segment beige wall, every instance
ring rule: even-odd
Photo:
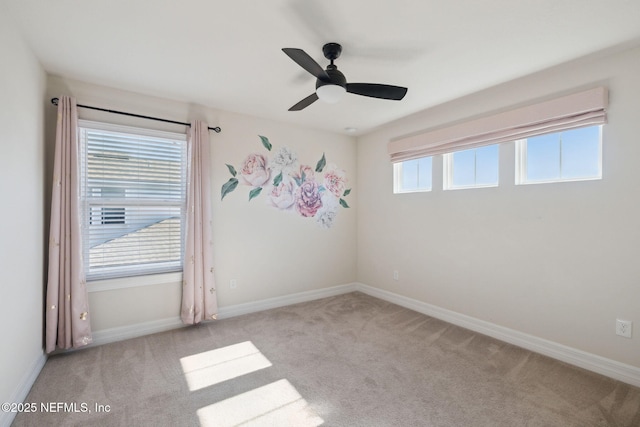
[[[82,103],[181,120],[200,118],[223,128],[222,134],[212,134],[212,146],[215,264],[220,306],[225,307],[358,281],[474,317],[638,367],[640,308],[640,264],[637,259],[640,236],[637,184],[640,178],[637,107],[640,96],[640,48],[578,61],[433,108],[401,120],[359,139],[316,131],[219,110],[112,89],[51,76],[47,80],[41,66],[8,22],[0,15],[0,57],[4,58],[0,83],[1,185],[4,208],[0,214],[0,261],[3,274],[0,309],[4,327],[4,341],[11,343],[11,351],[0,352],[0,400],[9,402],[26,383],[42,357],[44,259],[56,112],[47,99],[62,94],[74,95]],[[603,83],[610,88],[611,104],[604,139],[604,180],[598,181],[515,187],[512,143],[502,146],[499,188],[442,192],[439,159],[435,162],[435,191],[424,194],[392,195],[392,170],[385,148],[390,138],[476,116],[530,100],[566,93]],[[220,202],[220,186],[230,177],[224,163],[239,165],[247,153],[262,151],[258,135],[267,135],[276,148],[287,145],[313,166],[324,151],[329,161],[347,170],[353,192],[347,199],[352,208],[341,210],[332,230],[320,230],[312,221],[268,207],[262,197],[248,202],[248,188],[240,188]],[[179,276],[154,278],[144,286],[91,293],[92,321],[95,332],[178,317],[180,300]],[[80,117],[178,131],[184,128],[82,110]],[[618,337],[613,333],[615,317],[635,321],[636,330],[631,340]],[[237,279],[238,289],[229,289],[229,280]],[[392,270],[399,270],[400,280],[393,281]]]
[[[43,360],[43,280],[44,276],[43,257],[45,236],[44,225],[44,171],[43,102],[45,86],[45,72],[10,23],[5,20],[5,14],[0,11],[0,56],[2,64],[0,68],[0,145],[2,149],[0,156],[0,194],[2,201],[0,212],[0,269],[2,276],[0,287],[0,320],[3,325],[2,331],[3,349],[0,353],[0,402],[10,402],[24,398],[20,393],[29,391],[23,389],[26,381],[34,374],[34,370]],[[1,425],[12,414],[0,413]]]
[[[51,97],[63,94],[75,96],[79,103],[183,121],[197,118],[222,127],[222,134],[211,133],[211,163],[213,170],[212,198],[213,202],[214,265],[220,308],[354,282],[356,278],[356,144],[353,138],[293,126],[224,111],[211,109],[50,76],[48,83],[48,93]],[[258,135],[267,136],[273,145],[273,152],[284,145],[296,152],[300,160],[314,167],[324,152],[328,163],[335,163],[346,171],[354,192],[346,198],[352,208],[340,210],[332,229],[322,229],[311,219],[303,218],[297,214],[279,211],[267,205],[263,195],[248,202],[248,187],[241,186],[221,201],[220,188],[231,176],[225,164],[229,163],[240,169],[242,161],[250,153],[269,153],[263,148]],[[90,293],[93,329],[97,331],[178,317],[180,304],[180,277],[158,277],[158,284]],[[158,123],[80,109],[80,118],[144,126],[184,132],[184,127]],[[52,145],[55,131],[52,124],[47,130],[47,143]],[[237,280],[237,289],[230,289],[230,279]],[[141,283],[140,278],[132,278],[128,282]]]
[[[640,95],[640,49],[583,59],[432,108],[388,125],[358,141],[358,281],[456,312],[634,366],[640,367],[640,264],[638,260],[640,238],[638,184],[640,180],[640,156],[638,106]],[[514,186],[514,143],[500,146],[500,186],[496,188],[442,191],[442,157],[434,157],[434,192],[393,195],[392,168],[386,150],[389,139],[503,109],[526,101],[551,97],[603,84],[610,89],[609,124],[604,127],[603,180],[594,181],[520,186]],[[634,321],[636,329],[632,340],[616,336],[614,327],[616,318]],[[393,281],[392,270],[399,270],[399,281]]]

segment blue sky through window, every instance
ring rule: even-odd
[[[527,145],[526,180],[532,182],[556,180],[565,180],[585,178],[594,178],[600,176],[600,125],[576,129],[533,137],[527,140]]]
[[[430,190],[432,185],[432,157],[425,157],[402,162],[401,191],[407,191]]]
[[[474,149],[466,150],[453,153],[452,164],[452,188],[480,186],[489,186],[498,184],[498,145],[491,145]]]
[[[591,177],[600,175],[600,126],[587,127],[563,133],[562,146],[562,178],[566,178]]]

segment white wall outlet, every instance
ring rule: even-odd
[[[393,279],[397,281],[399,280],[399,272],[396,270],[394,270],[393,273]]]
[[[230,282],[230,289],[236,289],[237,287],[237,280],[235,279],[231,279]]]
[[[627,338],[631,338],[632,336],[632,323],[633,322],[624,320],[618,319],[616,319],[616,334]]]

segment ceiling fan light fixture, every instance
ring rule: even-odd
[[[316,93],[319,99],[327,103],[332,104],[339,102],[346,93],[346,88],[342,86],[334,84],[327,84],[320,86],[316,89]]]

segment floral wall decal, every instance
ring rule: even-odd
[[[236,189],[239,184],[250,186],[249,201],[264,193],[269,205],[283,211],[291,211],[307,218],[314,218],[317,224],[325,229],[331,227],[340,208],[350,208],[344,198],[350,194],[346,172],[334,164],[328,164],[324,153],[316,165],[315,169],[307,164],[299,162],[297,154],[287,147],[282,147],[273,152],[270,158],[266,154],[252,153],[247,156],[238,170],[230,164],[226,165],[232,177],[221,187],[221,199]],[[267,137],[259,136],[263,146],[270,154],[273,147]]]

